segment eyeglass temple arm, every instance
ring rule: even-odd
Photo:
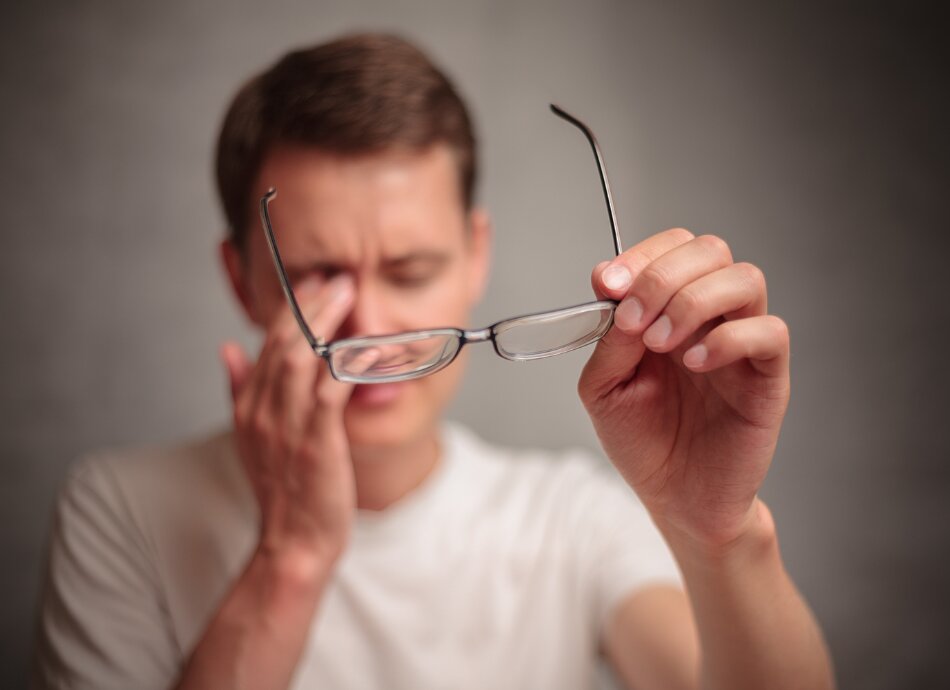
[[[619,257],[623,250],[619,234],[617,219],[609,183],[606,173],[603,157],[596,139],[594,135],[587,125],[555,104],[551,103],[550,108],[553,113],[570,123],[582,131],[588,140],[592,148],[596,161],[609,216],[616,253]]]
[[[296,320],[300,328],[312,349],[321,356],[325,353],[326,347],[320,339],[316,338],[303,316],[290,284],[277,244],[269,216],[269,203],[277,194],[276,188],[271,187],[260,200],[260,214],[267,241],[277,272],[280,283]]]
[[[260,200],[260,214],[268,245],[277,270],[279,281],[298,324],[309,344],[317,354],[324,355],[327,347],[312,332],[302,314],[290,284],[277,244],[271,223],[268,209],[270,201],[277,196],[276,188],[270,188]],[[588,140],[593,150],[608,211],[616,254],[620,255],[623,251],[611,192],[600,148],[594,135],[587,125],[552,102],[550,106],[553,113],[580,129]]]

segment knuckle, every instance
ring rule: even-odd
[[[672,237],[685,243],[692,240],[697,236],[688,229],[681,227],[674,227],[667,231]]]
[[[734,321],[727,321],[717,327],[718,337],[722,344],[731,349],[742,344],[742,338],[738,324]]]
[[[598,415],[602,409],[604,392],[598,383],[598,377],[591,376],[585,367],[585,372],[579,380],[577,386],[577,394],[585,410],[591,415]]]
[[[671,301],[666,310],[674,315],[684,315],[702,311],[705,303],[705,298],[701,291],[690,287],[686,287],[681,290]]]
[[[280,362],[280,371],[281,375],[288,378],[292,378],[300,375],[306,372],[308,365],[310,365],[313,355],[298,348],[292,348],[285,351]]]
[[[774,315],[768,315],[764,317],[772,330],[774,335],[781,343],[788,343],[790,339],[790,332],[787,323],[779,317]]]
[[[298,443],[294,449],[294,457],[306,465],[310,465],[318,461],[320,456],[317,446],[314,440],[306,436]]]
[[[641,292],[647,295],[664,294],[672,289],[673,281],[673,277],[668,270],[658,265],[654,262],[643,270],[637,280]]]
[[[275,326],[268,331],[265,341],[265,350],[280,351],[286,347],[292,333],[289,329]]]
[[[240,430],[244,430],[249,426],[250,414],[250,404],[247,394],[238,398],[233,408],[233,419],[236,427]]]
[[[764,272],[756,265],[746,262],[741,262],[735,265],[751,291],[758,292],[764,288],[766,282]]]
[[[732,255],[731,250],[727,242],[719,236],[710,234],[706,234],[696,238],[696,241],[701,243],[705,247],[714,255],[726,258],[731,261]]]
[[[271,432],[271,426],[269,416],[264,408],[259,408],[251,415],[247,425],[250,432],[258,438],[267,438]]]
[[[586,379],[586,370],[579,379],[576,387],[578,396],[585,408],[589,408],[589,405],[592,400],[591,386],[588,383]]]

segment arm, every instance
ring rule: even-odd
[[[219,608],[192,655],[177,687],[181,690],[205,688],[288,688],[299,659],[329,574],[326,565],[309,558],[288,558],[258,550]]]
[[[762,521],[746,540],[714,553],[678,541],[676,537],[667,537],[681,567],[689,596],[672,588],[652,588],[631,595],[618,608],[607,627],[605,643],[607,655],[627,686],[639,690],[684,688],[830,688],[834,685],[830,670],[830,660],[819,628],[781,562],[775,531],[766,507],[761,503]]]
[[[30,685],[35,690],[75,688],[140,688],[144,690],[165,690],[175,674],[180,655],[159,585],[160,579],[133,512],[129,510],[128,497],[112,468],[114,458],[105,455],[86,458],[72,470],[59,496],[54,519]]]
[[[607,455],[644,503],[677,560],[685,580],[690,605],[667,603],[670,614],[696,631],[702,663],[690,679],[652,670],[650,658],[634,661],[633,641],[642,636],[643,608],[660,604],[644,595],[626,601],[610,625],[606,647],[628,682],[646,687],[761,688],[832,688],[831,664],[818,628],[782,566],[771,516],[756,495],[773,456],[789,396],[789,342],[786,324],[768,313],[764,275],[751,264],[735,264],[726,243],[713,236],[698,237],[677,228],[654,236],[595,269],[592,281],[597,295],[620,300],[613,328],[598,345],[582,375],[578,389]],[[662,630],[653,644],[695,670],[696,654]]]
[[[772,517],[763,503],[757,501],[753,522],[743,536],[728,545],[711,549],[669,530],[665,535],[681,567],[692,604],[703,652],[702,686],[708,688],[806,688],[815,690],[834,687],[830,660],[821,632],[809,609],[782,564]]]
[[[282,690],[290,685],[323,592],[348,538],[355,508],[355,488],[343,421],[343,410],[351,388],[332,379],[323,362],[314,356],[286,305],[271,325],[258,362],[252,367],[236,345],[227,345],[222,352],[230,375],[238,449],[261,510],[261,532],[258,546],[244,571],[225,598],[190,656],[177,685],[178,690],[222,689]],[[345,317],[353,294],[350,279],[342,275],[322,287],[302,284],[297,292],[319,333],[333,333]]]
[[[625,687],[640,690],[685,690],[699,687],[700,651],[695,622],[688,598],[682,589],[671,585],[647,587],[636,591],[618,604],[606,623],[603,642],[604,652]]]

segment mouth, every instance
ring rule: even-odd
[[[374,363],[371,367],[374,373],[382,373],[387,374],[389,373],[400,372],[407,369],[407,365],[411,365],[414,361],[410,358],[408,358],[403,360],[392,363],[378,364]],[[371,384],[374,385],[389,385],[387,384]]]
[[[380,407],[394,403],[405,391],[407,382],[398,382],[394,383],[370,384],[356,384],[350,398],[350,403],[363,407]]]

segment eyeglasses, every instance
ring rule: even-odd
[[[270,220],[269,205],[278,192],[271,187],[260,200],[261,220],[280,283],[298,324],[315,354],[327,361],[332,376],[339,381],[367,384],[404,381],[430,375],[448,366],[468,343],[490,341],[499,356],[512,361],[525,361],[560,355],[596,342],[604,336],[612,325],[616,301],[603,300],[506,319],[481,329],[442,328],[410,331],[395,334],[347,338],[327,343],[316,337],[305,320],[295,296],[282,260]],[[618,256],[622,251],[612,197],[599,146],[588,125],[551,103],[552,112],[576,127],[586,136],[594,153],[610,221],[615,251]]]

